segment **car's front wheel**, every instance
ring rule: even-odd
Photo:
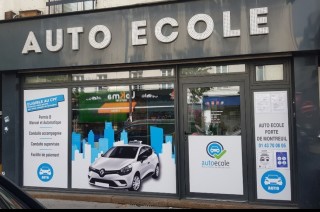
[[[131,188],[128,190],[133,191],[139,191],[141,187],[141,179],[139,174],[138,173],[134,176]]]
[[[159,178],[160,174],[160,167],[158,164],[155,169],[155,171],[153,175],[152,174],[152,178],[157,179]]]

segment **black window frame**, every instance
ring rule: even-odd
[[[83,8],[85,7],[85,3],[91,1],[92,3],[92,8],[93,10],[97,8],[96,7],[97,0],[48,0],[46,3],[47,8],[48,6],[48,14],[57,14],[55,13],[57,12],[51,13],[51,10],[55,10],[57,6],[61,6],[61,13],[65,13],[64,8],[65,5],[70,4],[77,3],[81,3],[83,4]],[[81,11],[83,10],[78,10],[76,11],[71,11],[74,12]]]

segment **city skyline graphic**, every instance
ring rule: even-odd
[[[115,132],[111,122],[105,122],[104,136],[101,139],[100,137],[96,143],[95,138],[95,134],[91,129],[88,134],[87,140],[81,138],[82,136],[80,133],[72,132],[72,160],[75,161],[75,154],[77,150],[79,154],[83,154],[83,158],[89,157],[86,154],[86,148],[87,148],[86,144],[89,144],[91,147],[91,163],[93,163],[100,155],[109,151],[112,147],[125,144],[129,144],[128,134],[125,130],[121,132],[120,141],[115,142]],[[164,143],[172,145],[173,140],[173,136],[164,136],[164,132],[162,128],[152,126],[150,127],[151,145],[157,155],[161,154],[163,151],[163,145]],[[175,159],[175,154],[172,150],[172,158]]]
[[[103,154],[113,147],[129,144],[128,134],[125,130],[121,132],[120,141],[115,141],[115,132],[113,129],[111,122],[106,122],[105,125],[104,134],[102,138],[95,139],[95,135],[93,131],[89,131],[87,139],[83,138],[81,134],[74,132],[72,134],[72,188],[81,189],[107,189],[90,185],[88,182],[88,172],[89,166]],[[151,126],[150,129],[151,146],[155,152],[159,156],[160,164],[160,178],[157,180],[147,180],[143,182],[143,187],[141,188],[141,192],[146,192],[167,193],[172,194],[176,193],[176,167],[175,154],[173,151],[173,137],[168,135],[165,136],[162,128]]]

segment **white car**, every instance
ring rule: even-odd
[[[275,185],[282,186],[283,184],[283,182],[281,177],[277,175],[268,175],[265,179],[264,184],[267,185]]]
[[[211,146],[210,151],[212,154],[216,153],[214,154],[219,154],[220,153],[220,149],[216,147],[212,147]]]
[[[158,157],[150,146],[137,143],[130,143],[126,145],[118,146],[114,147],[104,154],[92,164],[89,168],[89,184],[102,187],[117,189],[128,189],[132,191],[139,191],[141,187],[141,181],[150,176],[151,176],[155,179],[159,178],[160,174],[160,162]]]
[[[50,169],[42,168],[41,170],[40,168],[39,175],[46,175],[51,176],[51,174],[52,174]]]

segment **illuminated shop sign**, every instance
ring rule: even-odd
[[[87,41],[93,49],[106,49],[116,37],[108,27],[107,25],[95,25],[90,30],[82,26],[77,26],[64,29],[58,29],[54,30],[50,29],[46,30],[45,34],[46,46],[41,46],[38,40],[41,33],[37,34],[30,30],[21,53],[27,56],[30,52],[41,53],[45,47],[49,52],[58,52],[62,50],[66,39],[71,39],[71,51],[79,51],[82,44],[80,41],[81,34],[83,34],[87,29],[89,33],[88,36]],[[180,32],[186,32],[193,40],[202,41],[208,39],[215,32],[215,21],[209,14],[197,14],[189,19],[186,31],[180,30]],[[159,42],[164,43],[173,43],[179,36],[179,22],[175,19],[171,17],[165,17],[157,22],[154,27],[154,35]],[[250,36],[269,34],[268,19],[268,7],[250,9]],[[148,45],[147,30],[149,26],[147,20],[131,21],[131,46],[139,46]],[[241,29],[233,29],[231,22],[231,18],[238,18],[233,16],[230,11],[225,11],[222,13],[223,19],[223,38],[241,37]],[[164,26],[168,26],[172,28],[172,32],[168,35],[163,33]],[[205,24],[205,29],[200,32],[197,28],[197,24],[201,22]]]

